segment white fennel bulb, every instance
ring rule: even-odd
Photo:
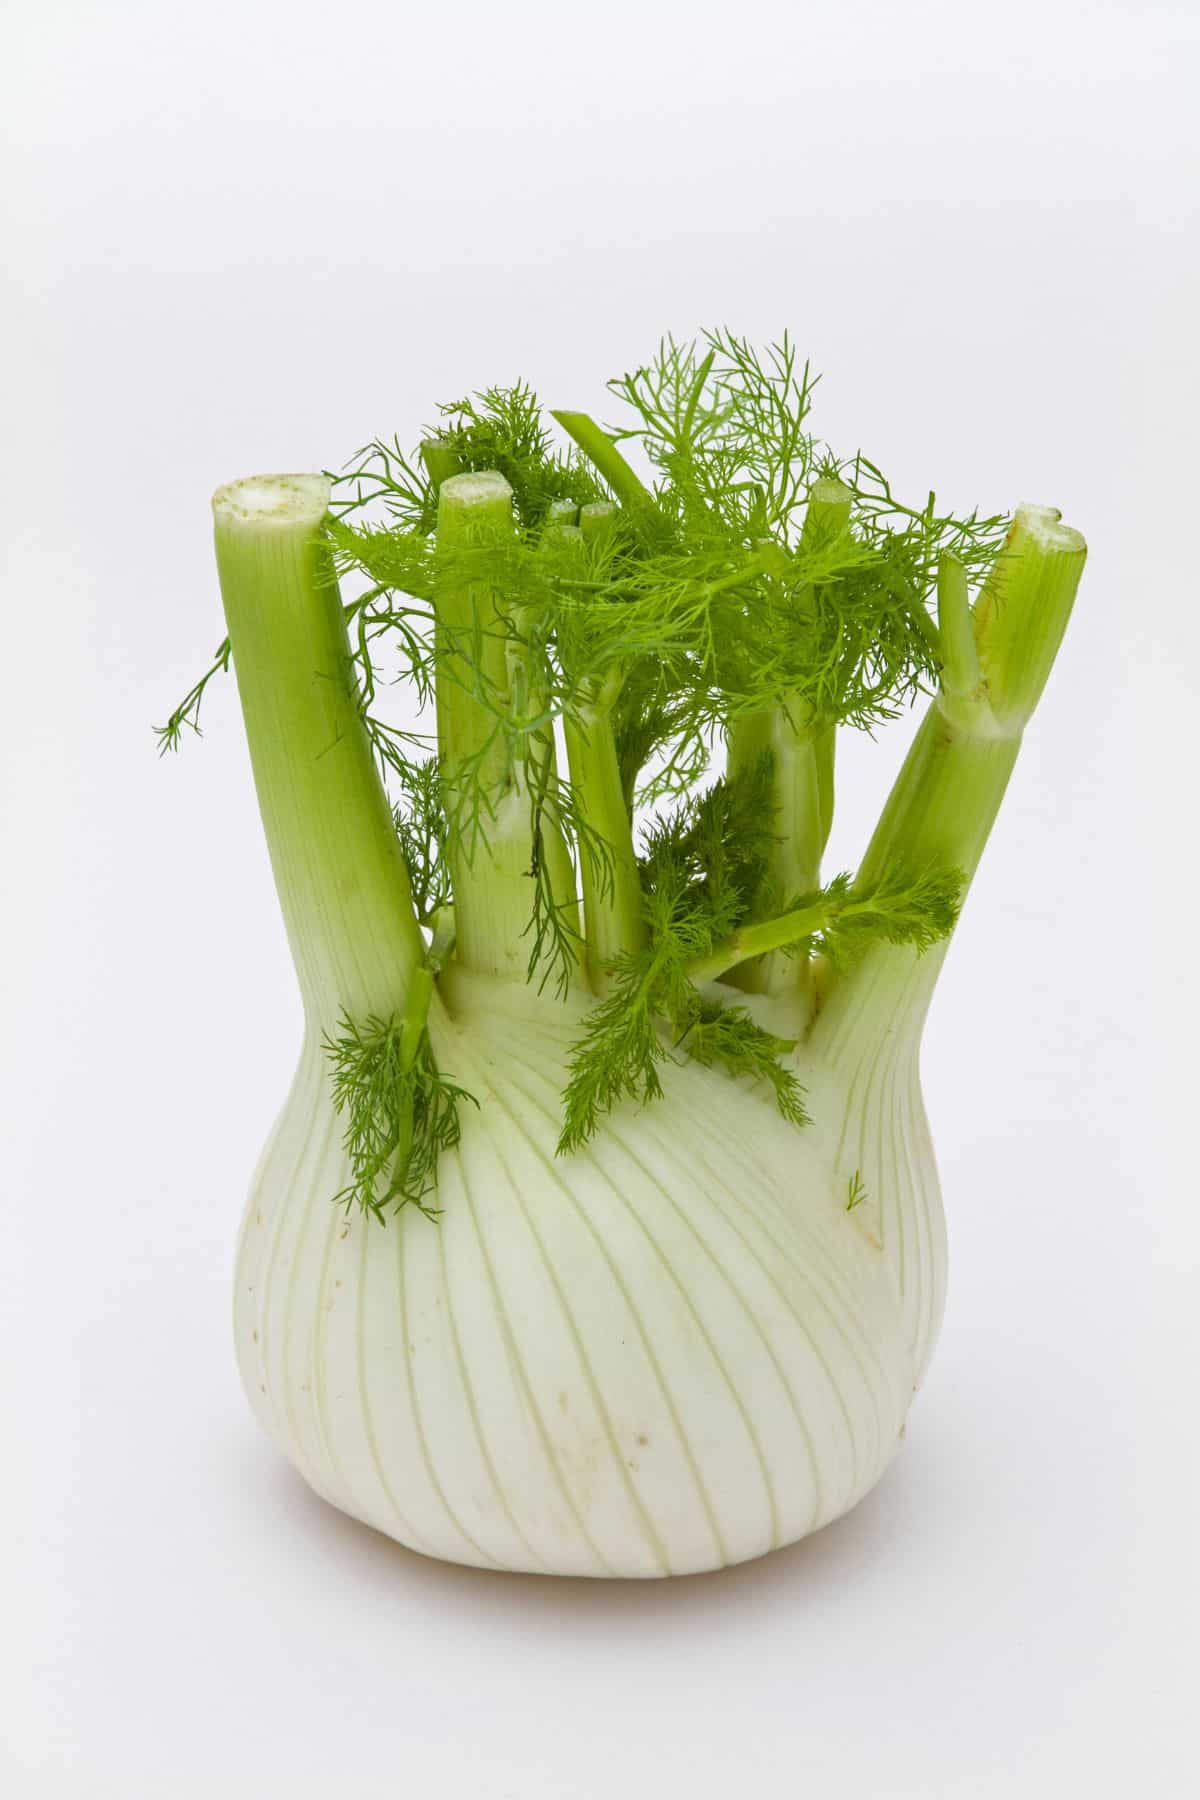
[[[785,343],[764,363],[741,340],[719,333],[615,384],[662,479],[648,488],[586,415],[555,414],[582,455],[556,452],[528,389],[488,391],[410,459],[376,445],[331,511],[323,477],[259,477],[217,493],[217,553],[232,648],[267,839],[304,1001],[306,1027],[297,1075],[254,1178],[239,1241],[234,1310],[239,1367],[256,1416],[318,1494],[418,1552],[486,1568],[644,1578],[719,1568],[794,1541],[845,1512],[874,1485],[895,1453],[940,1325],[946,1274],[944,1215],[919,1082],[920,1033],[947,941],[1068,619],[1084,545],[1050,508],[1021,508],[1013,522],[903,511],[870,465],[835,465],[801,430],[809,393]],[[857,874],[822,881],[838,728],[875,725],[922,685],[934,697]],[[378,717],[381,646],[392,645],[437,720],[428,753]],[[196,719],[203,679],[165,728],[168,744]],[[725,742],[724,772],[704,775],[705,746]],[[383,498],[390,516],[363,524],[363,498]],[[362,591],[343,602],[337,571],[356,574]]]
[[[694,1064],[671,1071],[665,1101],[619,1121],[567,1161],[555,1157],[561,1092],[577,1014],[492,977],[458,975],[450,986],[456,1018],[434,1026],[435,1047],[480,1100],[439,1165],[437,1226],[409,1207],[387,1225],[329,1206],[347,1173],[319,1039],[309,1036],[293,1089],[252,1186],[236,1266],[237,1347],[244,1382],[260,1420],[316,1490],[342,1509],[424,1553],[482,1566],[584,1575],[654,1576],[716,1568],[787,1544],[844,1512],[877,1481],[897,1447],[942,1294],[944,1255],[940,1202],[910,1047],[880,1059],[861,1085],[880,1084],[880,1101],[850,1113],[848,1084],[825,1066],[804,1073],[829,1101],[828,1126],[797,1132],[758,1095]],[[845,1130],[859,1166],[895,1169],[880,1193],[885,1222],[868,1201],[848,1213]]]

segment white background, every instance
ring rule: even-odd
[[[1026,4],[609,0],[607,5],[206,0],[205,5],[29,0],[7,7],[0,115],[6,161],[3,715],[4,1170],[1,1766],[14,1796],[512,1796],[843,1796],[1190,1795],[1195,1777],[1197,1260],[1194,1043],[1195,565],[1198,10],[1186,0]],[[218,481],[259,470],[334,464],[377,431],[413,438],[440,398],[523,375],[552,403],[604,411],[602,379],[710,321],[765,339],[789,326],[824,375],[815,423],[843,447],[862,443],[911,493],[1000,509],[1026,497],[1059,504],[1093,546],[1078,611],[952,953],[928,1033],[925,1080],[951,1215],[953,1266],[947,1326],[902,1457],[858,1512],[798,1548],[727,1574],[638,1587],[493,1576],[423,1562],[324,1508],[256,1434],[236,1382],[228,1323],[233,1236],[251,1163],[290,1073],[299,1022],[231,686],[213,696],[205,741],[160,765],[150,734],[221,636],[207,500]],[[834,866],[853,860],[904,745],[903,727],[846,756]]]

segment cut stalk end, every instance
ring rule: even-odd
[[[815,543],[825,543],[838,536],[849,525],[853,496],[849,487],[838,479],[831,477],[821,477],[810,488],[801,539],[802,545],[807,549]]]
[[[578,521],[583,537],[590,542],[602,537],[614,528],[618,514],[616,506],[612,502],[600,501],[586,504],[579,509]]]
[[[1088,550],[1082,534],[1063,523],[1056,508],[1026,504],[1018,508],[1007,538],[974,610],[974,632],[980,671],[991,714],[1001,727],[1018,733],[1037,707],[1067,626]]]
[[[295,473],[252,476],[223,485],[217,489],[212,498],[213,513],[218,526],[230,530],[269,531],[273,529],[307,531],[319,524],[328,510],[331,488],[329,478],[315,473]]]
[[[451,439],[440,437],[423,440],[420,446],[420,455],[433,489],[438,491],[445,480],[458,474],[461,466],[458,453]]]
[[[1086,543],[1081,533],[1063,523],[1060,509],[1042,504],[1025,502],[1018,505],[1014,516],[1016,525],[1045,550],[1086,552]]]
[[[481,509],[486,509],[488,521],[495,520],[511,527],[512,488],[504,476],[495,470],[455,474],[442,481],[439,497],[442,508],[451,513],[470,513],[474,521],[482,523],[483,515]],[[439,518],[439,531],[444,534],[449,521],[444,516]]]

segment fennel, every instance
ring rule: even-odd
[[[944,1226],[916,1071],[921,1027],[946,946],[1067,623],[1086,549],[1051,508],[1021,507],[1013,520],[904,504],[865,456],[839,457],[808,431],[813,381],[786,339],[764,355],[718,331],[610,384],[629,422],[611,431],[581,412],[555,412],[559,442],[529,388],[496,389],[452,405],[414,453],[377,439],[342,477],[262,476],[220,490],[213,505],[228,638],[161,733],[174,748],[232,655],[272,863],[304,1001],[306,1037],[294,1089],[257,1175],[238,1256],[238,1357],[255,1408],[319,1492],[417,1549],[489,1566],[651,1575],[715,1566],[786,1542],[851,1506],[886,1467],[935,1339],[944,1294]],[[877,728],[924,692],[930,706],[857,872],[825,876],[839,730]],[[397,729],[382,708],[387,655],[398,656],[422,718]]]

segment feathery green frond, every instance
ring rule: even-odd
[[[439,408],[442,418],[439,433],[465,472],[497,471],[512,486],[517,523],[529,531],[541,525],[554,503],[567,499],[577,506],[604,498],[600,483],[580,459],[556,450],[536,395],[527,384],[519,382],[511,387],[492,387]]]
[[[965,880],[961,871],[930,867],[914,873],[898,867],[878,882],[856,887],[849,874],[841,873],[820,889],[794,898],[771,917],[757,917],[725,933],[714,933],[708,947],[694,958],[687,971],[693,981],[716,980],[746,961],[777,951],[793,957],[825,956],[836,968],[848,968],[875,942],[912,946],[920,953],[950,934],[955,924]]]
[[[227,636],[219,646],[210,665],[172,712],[165,725],[154,728],[160,755],[179,750],[185,730],[198,736],[202,735],[199,720],[202,701],[209,684],[216,675],[229,672],[231,652],[231,641]]]
[[[798,1125],[807,1121],[802,1089],[783,1059],[795,1045],[758,1027],[747,1010],[705,997],[691,980],[691,965],[739,924],[759,886],[771,831],[769,757],[734,779],[718,781],[703,795],[685,800],[671,815],[648,828],[639,865],[648,945],[617,960],[608,993],[589,1015],[571,1060],[559,1153],[579,1149],[596,1130],[603,1116],[623,1097],[643,1104],[662,1098],[661,1064],[688,1058],[767,1084],[783,1117]]]
[[[414,909],[419,923],[428,926],[439,911],[453,902],[445,848],[448,829],[438,762],[434,756],[412,761],[398,757],[392,765],[402,796],[393,809],[393,818],[410,880]]]
[[[856,888],[847,875],[836,878],[821,896],[829,908],[828,921],[806,941],[810,951],[823,953],[838,968],[850,967],[875,941],[912,946],[921,954],[949,935],[957,920],[966,879],[959,870],[931,868],[915,872],[896,867],[877,883]]]
[[[331,1065],[334,1105],[345,1121],[344,1143],[352,1170],[352,1181],[333,1198],[348,1210],[357,1207],[384,1222],[386,1212],[410,1205],[432,1217],[438,1211],[426,1201],[435,1188],[440,1155],[460,1141],[459,1103],[474,1097],[438,1071],[422,1018],[369,1016],[359,1024],[343,1013],[340,1033],[323,1041]]]
[[[326,472],[333,486],[334,516],[344,522],[352,512],[377,506],[397,533],[430,533],[436,521],[437,493],[419,453],[405,453],[397,436],[389,440],[377,438],[357,451],[341,473]]]

